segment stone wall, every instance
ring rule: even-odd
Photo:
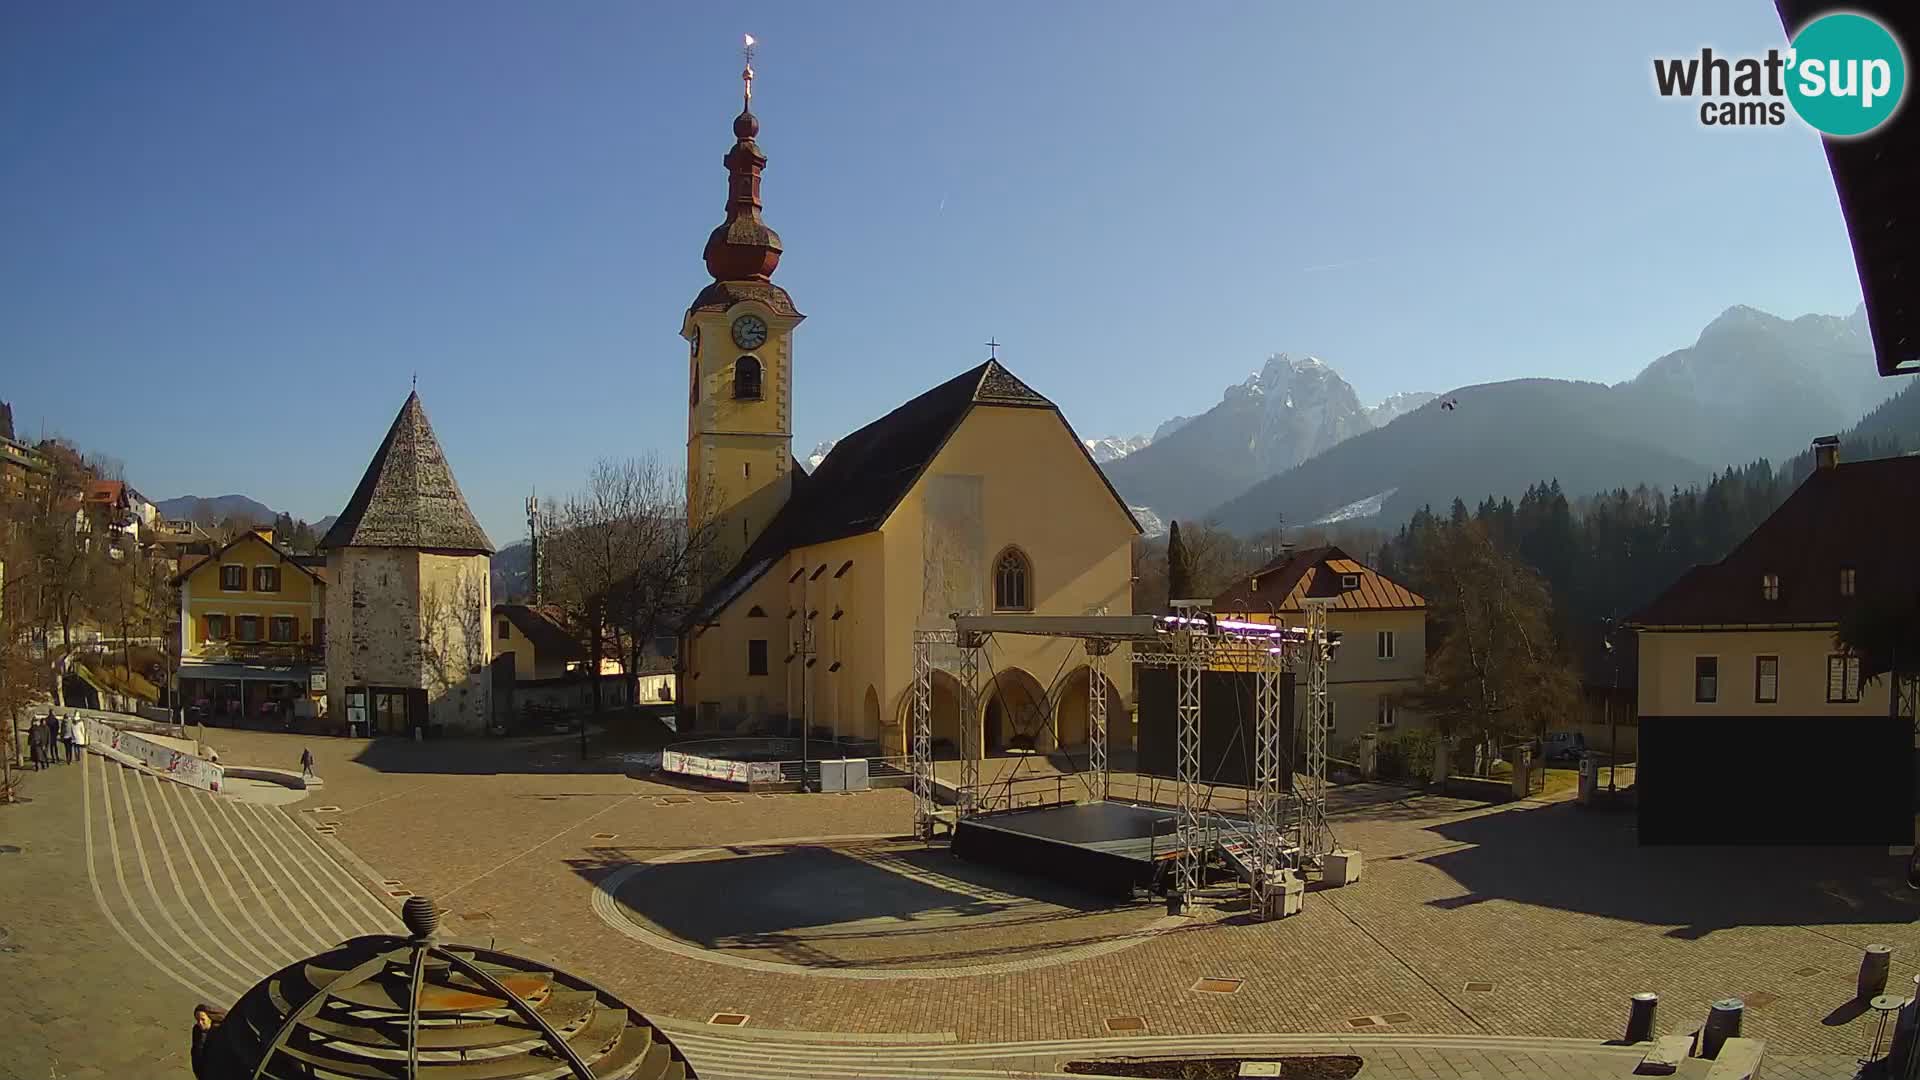
[[[484,555],[453,555],[422,553],[417,555],[420,596],[419,630],[426,645],[422,662],[422,686],[428,691],[430,724],[440,725],[447,734],[484,734],[490,712],[491,610],[489,559]]]

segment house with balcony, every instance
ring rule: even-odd
[[[297,556],[276,544],[271,528],[259,528],[243,533],[209,555],[186,555],[173,581],[179,590],[180,666],[178,673],[179,700],[189,708],[198,706],[210,724],[275,723],[284,715],[309,720],[324,710],[326,567],[315,558]]]
[[[1816,467],[1782,505],[1721,561],[1692,568],[1630,620],[1638,639],[1639,770],[1637,779],[1641,842],[1912,843],[1914,718],[1894,706],[1890,678],[1863,680],[1860,659],[1835,639],[1842,622],[1863,603],[1920,595],[1920,572],[1912,555],[1912,538],[1920,518],[1920,456],[1842,463],[1836,437],[1814,441]]]

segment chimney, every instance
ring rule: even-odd
[[[1816,438],[1812,444],[1816,470],[1830,470],[1836,467],[1839,461],[1839,441],[1837,436],[1830,435]]]

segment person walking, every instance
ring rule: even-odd
[[[313,757],[309,749],[304,748],[300,759],[302,771],[303,779],[311,779],[314,777],[313,768]]]
[[[61,718],[60,729],[60,741],[66,763],[72,763],[75,759],[75,750],[74,717],[70,714]]]
[[[201,1002],[193,1010],[194,1021],[190,1052],[191,1065],[196,1076],[201,1076],[208,1045],[216,1028],[225,1020],[226,1012]]]
[[[41,719],[37,717],[32,717],[29,722],[27,734],[30,760],[35,771],[39,771],[42,767],[41,736],[42,732]]]
[[[76,757],[84,758],[85,750],[87,743],[87,722],[85,717],[76,717],[73,721],[73,730],[72,743]]]

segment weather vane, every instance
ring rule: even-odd
[[[751,34],[744,34],[743,54],[745,65],[742,73],[745,102],[750,111],[751,98],[754,73],[751,65],[754,54],[756,42]]]

